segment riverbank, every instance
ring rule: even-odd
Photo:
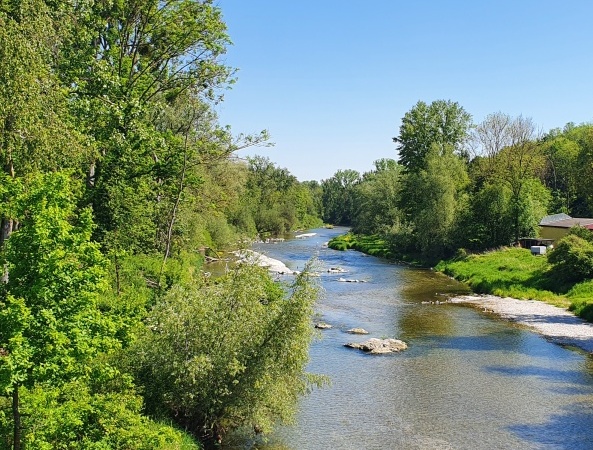
[[[530,328],[557,344],[577,347],[588,352],[593,353],[593,325],[577,317],[566,309],[535,300],[520,300],[512,298],[506,298],[489,295],[480,296],[474,295],[467,295],[451,298],[450,303],[470,305],[481,309],[486,313],[493,314]]]
[[[490,294],[500,297],[506,297],[529,300],[538,300],[554,306],[570,310],[576,315],[588,321],[593,323],[593,280],[570,284],[560,284],[551,273],[551,268],[546,257],[533,256],[528,249],[514,248],[503,248],[498,250],[481,254],[469,255],[462,258],[440,262],[434,269],[465,283],[475,292],[479,294]]]

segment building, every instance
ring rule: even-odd
[[[575,226],[580,226],[593,231],[593,218],[573,218],[566,214],[555,214],[544,217],[539,223],[540,229],[540,238],[543,240],[557,241],[563,237],[568,233],[569,229]]]

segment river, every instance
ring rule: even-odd
[[[304,239],[290,239],[281,243],[256,245],[253,249],[283,262],[292,269],[300,270],[311,256],[318,256],[322,270],[338,266],[348,271],[344,274],[321,274],[324,296],[317,304],[318,320],[331,324],[334,328],[322,331],[311,347],[308,371],[331,377],[331,386],[315,390],[301,401],[297,425],[278,428],[266,443],[255,443],[251,448],[271,450],[344,449],[593,449],[593,357],[575,350],[563,348],[530,331],[472,308],[450,304],[436,304],[449,296],[467,292],[463,285],[431,271],[410,268],[352,251],[340,252],[325,248],[322,244],[346,229],[312,229],[317,235]],[[385,356],[373,356],[342,346],[347,342],[365,340],[344,332],[352,327],[363,327],[371,333],[368,337],[393,337],[406,341],[410,348],[402,353]],[[338,282],[339,277],[368,281],[363,283]]]

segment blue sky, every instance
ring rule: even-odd
[[[268,129],[276,146],[240,151],[239,156],[258,154],[267,156],[279,166],[286,168],[300,180],[327,179],[339,169],[371,170],[376,159],[398,157],[391,138],[397,136],[402,116],[420,100],[427,102],[440,99],[456,101],[479,123],[488,113],[499,112],[530,117],[544,132],[570,122],[593,122],[593,1],[587,0],[495,0],[378,0],[366,2],[349,0],[217,0],[233,43],[224,58],[227,65],[238,68],[238,80],[217,109],[222,123],[231,125],[234,133],[249,133]]]

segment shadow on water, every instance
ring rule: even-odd
[[[550,387],[555,392],[570,395],[593,395],[593,389],[592,380],[592,375],[577,369],[569,370],[547,366],[523,365],[518,366],[490,366],[484,367],[484,370],[491,373],[500,374],[512,378],[535,377],[549,381],[558,383],[562,383],[560,388]],[[580,387],[566,385],[566,383],[571,383],[575,385],[580,385]]]
[[[541,423],[536,423],[518,424],[509,426],[508,429],[523,441],[529,442],[545,448],[572,450],[590,450],[593,446],[591,435],[591,430],[593,430],[593,405],[589,402],[576,404],[572,404],[561,413],[551,415],[548,421]]]

